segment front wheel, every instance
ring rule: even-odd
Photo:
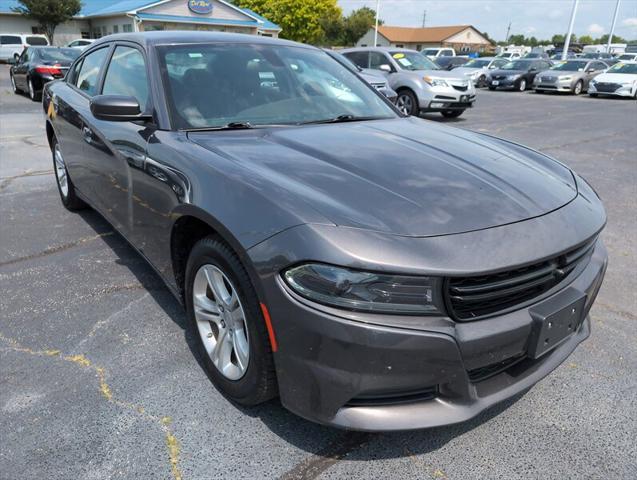
[[[238,257],[228,246],[215,236],[209,236],[196,243],[189,256],[186,271],[186,281],[185,296],[189,328],[196,341],[206,372],[218,390],[234,401],[244,405],[255,405],[276,396],[277,389],[271,345],[267,331],[264,317],[257,296],[246,271]]]
[[[476,87],[481,88],[483,88],[487,86],[487,80],[485,75],[481,75],[478,79],[477,84],[476,82]]]
[[[406,115],[417,115],[419,112],[418,101],[414,93],[409,90],[401,90],[398,94],[396,105],[401,112]]]
[[[21,92],[21,91],[17,86],[13,74],[10,74],[10,79],[12,87],[14,94],[20,94]]]
[[[525,79],[521,79],[519,82],[518,86],[518,90],[521,92],[525,91],[527,87],[527,83]]]
[[[441,112],[442,116],[446,118],[455,118],[459,117],[463,114],[465,110],[447,110]]]
[[[88,206],[77,196],[74,185],[69,176],[62,152],[57,139],[53,138],[52,145],[53,163],[58,189],[63,206],[71,211],[80,210]]]
[[[572,93],[575,95],[580,95],[582,92],[583,88],[583,84],[581,80],[574,85]]]

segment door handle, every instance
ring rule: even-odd
[[[90,144],[92,143],[92,136],[93,132],[92,131],[89,127],[85,126],[82,129],[82,136],[85,142],[86,142]]]

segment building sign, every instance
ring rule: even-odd
[[[213,9],[212,0],[188,0],[188,7],[193,13],[200,14],[210,14]]]

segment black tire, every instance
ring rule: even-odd
[[[541,94],[546,93],[542,90],[534,89],[536,90],[534,90],[536,94]]]
[[[577,81],[573,88],[572,92],[574,95],[578,95],[582,93],[583,91],[583,83],[580,79],[579,81]]]
[[[496,89],[496,87],[494,86],[488,86],[488,89],[492,91],[495,91]]]
[[[455,118],[459,117],[463,114],[465,110],[447,110],[441,112],[442,116],[446,118]]]
[[[589,93],[590,96],[595,98],[599,96],[598,95],[597,93]]]
[[[212,235],[198,241],[191,250],[187,263],[185,279],[185,296],[187,316],[187,328],[197,344],[198,350],[207,373],[212,382],[221,393],[237,403],[248,406],[255,405],[276,397],[278,393],[272,351],[266,326],[257,296],[247,273],[235,252],[216,236]],[[193,304],[193,285],[196,274],[200,267],[207,264],[213,265],[221,270],[234,285],[245,312],[250,350],[250,359],[244,375],[238,380],[229,380],[216,367],[207,353],[197,327]]]
[[[13,74],[10,74],[10,79],[12,87],[14,94],[21,94],[22,92],[22,91],[17,85],[14,78]]]
[[[41,98],[42,94],[41,90],[37,90],[37,86],[29,76],[27,79],[29,97],[32,101],[37,102],[41,101]]]
[[[487,86],[487,80],[485,75],[481,75],[476,83],[476,87],[481,88],[483,88]]]
[[[58,162],[56,162],[56,147],[58,144],[57,140],[54,136],[51,143],[52,156],[54,172],[61,201],[65,208],[70,211],[76,211],[84,209],[88,207],[86,203],[78,197],[73,183],[66,169],[66,165],[64,165],[64,169],[66,172],[66,179],[67,191],[65,195],[61,183],[60,176],[57,172]]]
[[[411,90],[407,89],[402,89],[398,91],[398,96],[396,101],[396,105],[404,114],[409,115],[417,116],[420,112],[418,100],[415,94]]]

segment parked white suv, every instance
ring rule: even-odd
[[[24,49],[29,46],[45,46],[50,45],[45,35],[29,34],[6,34],[2,33],[0,36],[0,61],[7,62],[11,60],[16,61],[19,57]]]
[[[68,43],[67,46],[69,48],[76,48],[82,50],[83,50],[92,44],[95,40],[93,39],[86,39],[82,38],[80,39],[76,39]]]

